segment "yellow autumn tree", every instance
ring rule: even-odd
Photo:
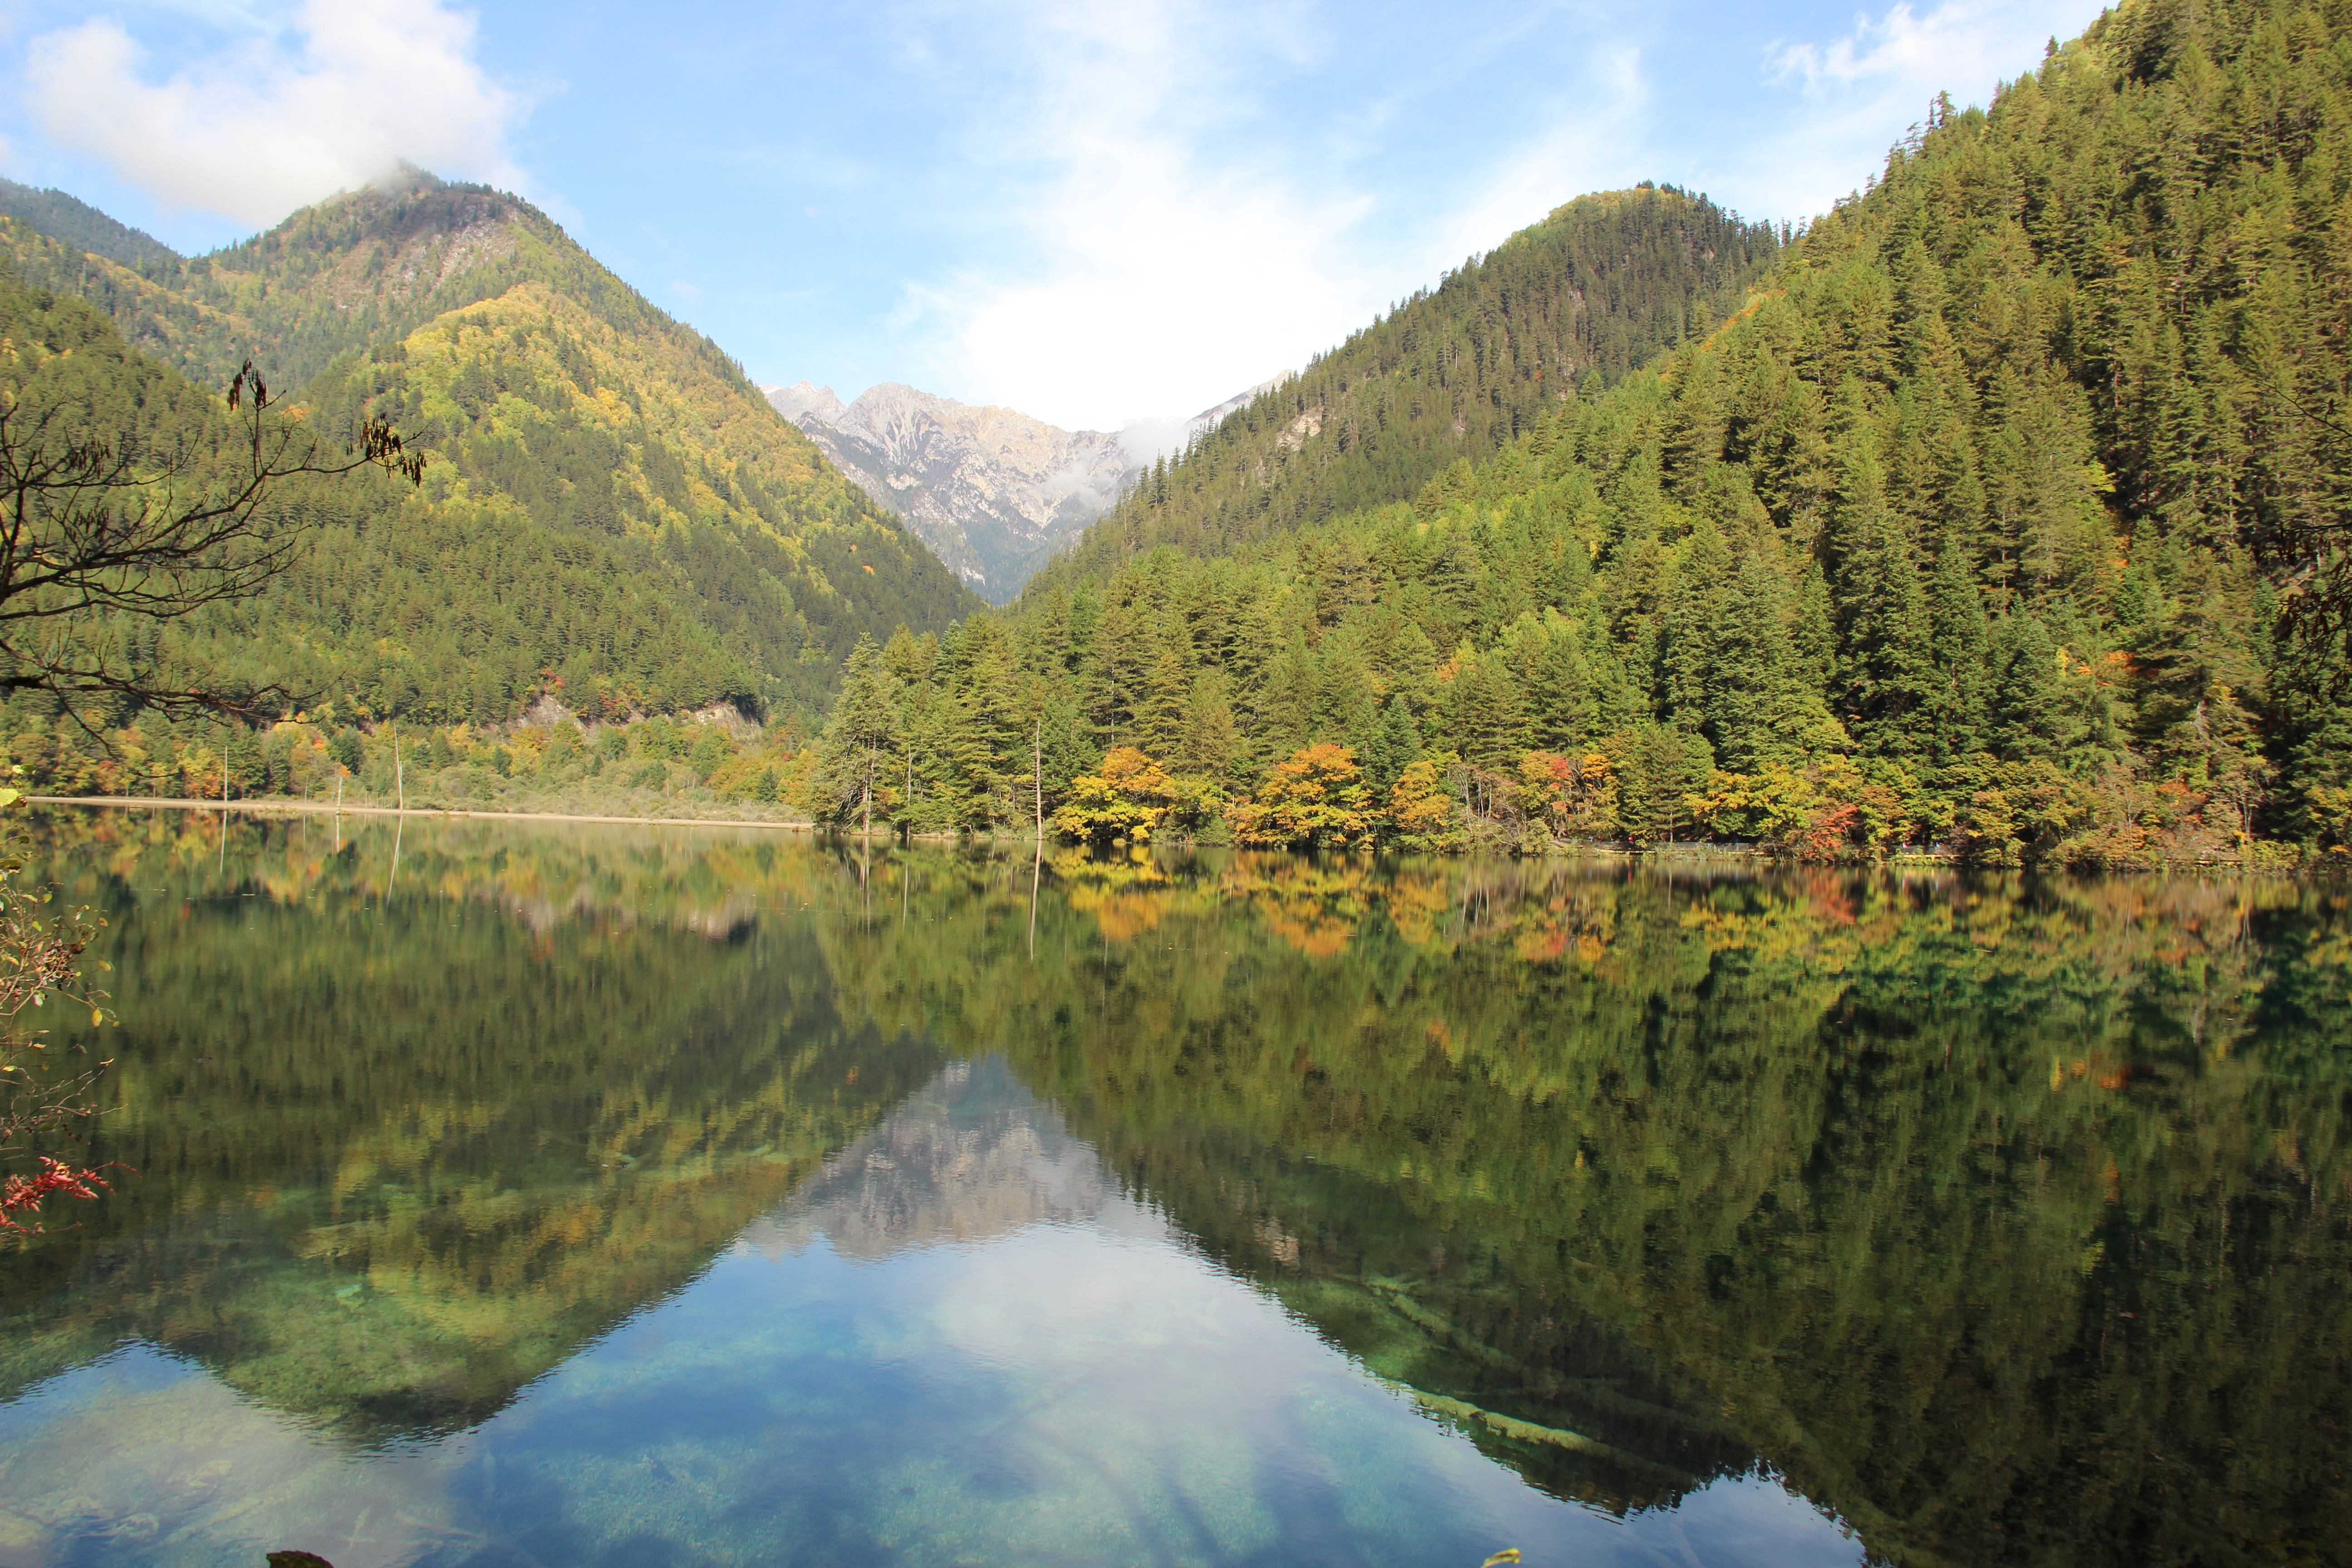
[[[1467,841],[1459,807],[1447,783],[1446,769],[1454,760],[1449,752],[1417,760],[1404,768],[1391,791],[1389,816],[1393,842],[1401,848],[1427,852],[1458,850]]]
[[[1105,757],[1099,773],[1073,777],[1067,801],[1054,816],[1055,829],[1066,838],[1106,846],[1121,840],[1145,844],[1178,799],[1178,788],[1159,763],[1136,746],[1114,746]]]
[[[1227,814],[1237,841],[1243,845],[1289,848],[1348,847],[1368,843],[1372,830],[1369,789],[1349,748],[1327,742],[1302,748],[1276,766],[1252,799],[1235,804]]]
[[[1539,750],[1527,752],[1519,763],[1517,784],[1525,808],[1542,826],[1553,842],[1617,838],[1622,831],[1619,816],[1619,780],[1608,756],[1594,751],[1577,758]]]

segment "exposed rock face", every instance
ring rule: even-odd
[[[1161,450],[1247,400],[1248,394],[1187,421],[1142,421],[1118,433],[1065,430],[1008,408],[965,405],[895,383],[880,384],[845,405],[832,389],[803,382],[790,387],[762,387],[771,405],[811,437],[833,462],[878,502],[896,513],[981,595],[995,605],[1007,603],[1040,565],[1112,504],[1131,479]]]
[[[996,605],[1007,602],[1045,558],[1110,505],[1137,468],[1114,433],[1066,431],[1007,408],[971,406],[895,383],[874,386],[845,407],[830,389],[803,384],[789,388],[763,388],[772,405],[811,436],[832,460],[875,500],[898,515],[978,593]]]

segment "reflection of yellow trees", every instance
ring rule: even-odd
[[[173,868],[173,893],[205,900],[255,891],[289,905],[320,895],[372,899],[414,895],[459,899],[488,910],[520,910],[541,928],[582,917],[659,924],[721,935],[740,927],[749,910],[843,897],[839,868],[772,831],[538,824],[520,833],[511,824],[420,816],[400,823],[375,816],[268,818],[230,814],[224,832],[219,814],[197,810],[55,812],[43,830],[57,857],[50,876],[83,887],[99,875],[133,885],[163,863]]]
[[[168,1019],[249,1005],[285,1036],[224,1067],[200,1028],[175,1024],[127,1057],[121,1158],[143,1171],[88,1237],[135,1259],[46,1284],[79,1306],[0,1355],[23,1372],[140,1324],[292,1406],[434,1420],[477,1410],[638,1293],[660,1289],[928,1065],[928,1048],[1002,1053],[1218,1258],[1254,1276],[1382,1375],[1500,1418],[1472,1435],[1547,1487],[1617,1508],[1672,1494],[1670,1479],[1768,1461],[1852,1521],[1889,1562],[2007,1562],[2024,1540],[2081,1563],[2211,1560],[2327,1527],[2349,1506],[2336,1456],[2352,1340],[2340,1303],[2352,1171],[2339,1019],[2352,1014],[2351,910],[2336,892],[2252,882],[1967,880],[1946,875],[1644,873],[1552,863],[1057,857],[1032,902],[1030,858],[887,851],[873,862],[726,835],[411,834],[388,905],[388,835],[320,855],[279,828],[248,841],[247,869],[189,827],[125,847],[131,825],[68,866],[114,868],[128,905],[125,1016]],[[1510,1437],[1520,1427],[1586,1433],[1654,1467],[1634,1476],[1588,1451]],[[217,1237],[240,1226],[280,1267],[226,1284]],[[234,898],[278,878],[309,890],[300,942],[280,905]],[[724,942],[702,933],[730,910],[752,911]]]
[[[1439,931],[1444,918],[1451,910],[1450,879],[1444,869],[1425,864],[1393,868],[1384,885],[1378,889],[1384,912],[1399,935],[1409,946],[1432,949],[1445,941]]]
[[[1343,952],[1372,906],[1368,894],[1375,878],[1368,864],[1353,858],[1310,859],[1252,855],[1234,858],[1218,889],[1226,900],[1245,901],[1270,931],[1296,951],[1311,957],[1330,958]]]
[[[2352,1346],[2332,1283],[2352,1261],[2339,1220],[2352,1181],[2331,1021],[2352,1003],[2338,952],[2347,913],[2310,889],[2241,882],[2032,883],[1847,875],[1634,877],[1551,868],[1235,860],[1171,868],[1160,919],[1142,941],[1105,945],[1083,910],[1043,908],[1038,950],[920,953],[901,1008],[957,1049],[1001,1049],[1220,1258],[1253,1274],[1383,1374],[1507,1420],[1473,1435],[1561,1492],[1622,1507],[1655,1497],[1654,1481],[1495,1436],[1511,1422],[1590,1434],[1695,1474],[1765,1459],[1853,1522],[1890,1561],[2006,1561],[2029,1538],[2085,1563],[2212,1557],[2222,1543],[2317,1528],[2347,1503],[2340,1480],[2302,1491],[2290,1478],[2326,1472]],[[836,963],[902,969],[900,952],[857,945]],[[2081,1495],[2045,1497],[2053,1478],[2080,1478]]]
[[[1093,857],[1082,850],[1064,850],[1053,858],[1056,879],[1065,886],[1070,909],[1093,916],[1105,940],[1124,944],[1153,931],[1181,893],[1160,863],[1140,849],[1113,858]]]

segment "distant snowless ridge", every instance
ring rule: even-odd
[[[1189,417],[1158,416],[1132,419],[1115,432],[1068,431],[1001,405],[972,405],[894,382],[877,384],[845,405],[831,386],[819,386],[805,379],[791,386],[762,385],[758,388],[781,414],[796,424],[805,424],[804,416],[835,428],[856,428],[871,424],[872,404],[898,402],[908,395],[941,409],[969,410],[975,415],[1005,415],[1075,439],[1112,436],[1138,470],[1162,455],[1176,455],[1195,434],[1212,427],[1263,394],[1297,375],[1297,370],[1286,370]]]
[[[814,439],[828,458],[879,504],[898,516],[980,595],[1000,605],[1008,602],[1037,567],[1101,515],[1150,465],[1295,374],[1287,372],[1188,418],[1137,420],[1117,432],[1068,431],[1008,407],[968,405],[898,383],[878,383],[845,405],[833,389],[809,383],[759,388],[772,407]]]

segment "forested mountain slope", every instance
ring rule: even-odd
[[[32,188],[0,176],[0,216],[16,218],[82,252],[93,254],[133,268],[144,266],[175,268],[182,260],[176,253],[142,231],[129,226],[66,193],[53,188]]]
[[[1163,543],[1207,554],[1340,512],[1409,498],[1456,460],[1483,458],[1524,432],[1588,377],[1604,384],[1730,313],[1779,246],[1771,225],[1744,223],[1699,196],[1650,186],[1580,197],[1455,271],[1205,431],[1180,458],[1155,468],[1075,547],[1069,564],[1046,568],[1048,584],[1104,571]]]
[[[1256,795],[1235,831],[1272,841],[1457,841],[1465,830],[1522,843],[1714,834],[1837,854],[1937,839],[1975,856],[2109,863],[2240,855],[2250,833],[2352,847],[2352,723],[2342,605],[2352,290],[2352,7],[2336,1],[2126,5],[1977,110],[1938,112],[1866,194],[1814,224],[1728,322],[1603,391],[1554,405],[1480,468],[1457,467],[1416,499],[1249,542],[1207,523],[1138,561],[1097,542],[1027,595],[1006,626],[965,629],[933,666],[919,644],[883,653],[861,696],[948,718],[981,708],[1045,715],[1049,790],[1102,746],[1137,744],[1173,776],[1129,775],[1136,804],[1207,820],[1219,792]],[[981,797],[944,769],[909,814]],[[1117,514],[1149,540],[1156,492]],[[1017,696],[982,699],[975,672],[994,668]],[[1275,770],[1297,747],[1346,745]],[[1171,492],[1171,516],[1213,518]]]
[[[858,637],[905,626],[938,629],[979,605],[929,551],[834,469],[710,342],[649,306],[525,203],[415,174],[399,183],[333,199],[230,251],[132,271],[3,219],[0,247],[30,288],[2,281],[13,313],[84,337],[90,326],[48,289],[84,296],[131,342],[199,383],[217,386],[249,355],[328,437],[345,437],[368,412],[391,417],[430,458],[422,491],[402,497],[354,484],[302,490],[319,531],[304,560],[263,597],[174,628],[163,650],[179,660],[339,700],[339,714],[482,723],[508,720],[545,693],[591,713],[688,710],[723,700],[813,715],[828,698],[840,658]],[[129,407],[146,382],[172,372],[125,365],[106,395]],[[37,367],[23,360],[0,374],[19,379]]]

